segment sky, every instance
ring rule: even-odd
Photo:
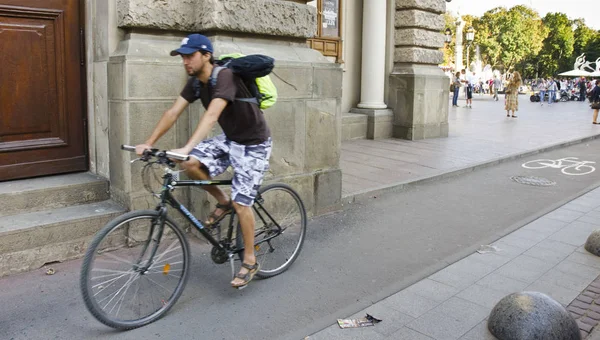
[[[493,8],[502,6],[508,8],[521,4],[532,8],[538,12],[542,18],[549,12],[560,12],[564,13],[571,19],[581,18],[585,19],[586,25],[596,30],[600,30],[600,16],[598,10],[590,10],[597,7],[599,2],[592,0],[453,0],[449,3],[446,3],[447,10],[456,14],[457,10],[462,15],[471,14],[469,15],[481,16],[485,12]]]

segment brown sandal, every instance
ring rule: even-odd
[[[242,274],[238,272],[235,276],[235,278],[238,278],[244,281],[239,284],[233,284],[233,281],[232,283],[232,287],[234,288],[241,289],[246,287],[260,269],[260,265],[257,261],[254,265],[250,265],[246,263],[242,263],[241,267],[248,269],[248,273]]]
[[[229,203],[225,205],[218,203],[217,202],[216,207],[214,211],[210,214],[207,221],[205,221],[205,225],[206,227],[210,227],[219,222],[227,215],[231,213],[233,209],[233,204],[232,206],[231,200]],[[221,209],[222,211],[221,213],[217,215],[216,212],[217,209]],[[212,222],[209,220],[212,219]]]

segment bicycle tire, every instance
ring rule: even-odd
[[[595,171],[595,167],[592,167],[594,166],[583,164],[585,165],[581,165],[574,167],[570,166],[562,169],[561,172],[566,175],[576,176],[581,175],[586,175],[591,173]],[[575,170],[579,170],[579,168],[583,168],[584,167],[591,169],[590,171],[578,173],[570,172],[570,169],[568,172],[567,170],[571,168],[574,168]]]
[[[159,319],[167,313],[173,306],[181,295],[187,282],[191,257],[188,242],[184,234],[174,221],[168,217],[165,217],[161,239],[164,244],[169,244],[165,240],[173,236],[179,242],[182,252],[181,269],[172,269],[170,262],[165,263],[162,274],[166,277],[172,272],[182,271],[172,294],[165,301],[163,297],[157,304],[161,307],[151,313],[135,319],[118,319],[118,315],[123,305],[123,301],[118,309],[115,317],[110,316],[100,305],[95,296],[121,279],[110,279],[95,286],[92,285],[92,280],[121,273],[129,273],[128,282],[110,299],[112,300],[125,288],[124,292],[117,300],[111,311],[120,300],[124,301],[128,291],[134,281],[138,281],[134,299],[139,292],[143,276],[165,290],[166,288],[154,280],[162,276],[155,276],[152,280],[149,276],[153,274],[161,274],[160,271],[151,272],[153,264],[143,273],[125,272],[119,272],[98,277],[92,277],[93,266],[98,255],[111,254],[109,258],[118,258],[114,263],[125,263],[119,257],[126,253],[130,253],[140,260],[145,257],[139,253],[140,245],[143,249],[141,254],[145,254],[148,250],[148,242],[156,239],[155,234],[146,232],[133,223],[143,219],[152,219],[153,223],[160,213],[152,210],[141,210],[131,212],[120,216],[107,223],[95,236],[87,249],[82,265],[80,280],[80,288],[86,307],[97,320],[110,327],[121,330],[126,330],[141,327]],[[157,252],[152,260],[167,261],[161,258],[169,253],[167,259],[175,265],[175,261],[170,260],[174,241],[159,256]],[[124,230],[127,234],[110,234],[122,226],[127,226]],[[143,237],[144,234],[148,234],[148,239],[143,246],[144,241],[139,242],[136,238]],[[108,248],[102,248],[103,241],[107,241]],[[171,229],[173,234],[168,233],[167,227]],[[107,268],[99,271],[110,272]],[[94,294],[93,288],[100,290]],[[141,311],[142,305],[141,301],[138,306]],[[132,275],[138,276],[132,281]],[[109,299],[106,307],[111,303]],[[120,251],[118,255],[113,254]],[[107,283],[107,287],[102,286]],[[140,295],[144,294],[143,290]]]
[[[263,279],[279,275],[288,269],[298,257],[303,245],[306,233],[307,219],[305,207],[300,197],[296,191],[286,184],[277,183],[262,187],[259,191],[260,195],[264,200],[264,206],[268,213],[272,216],[280,214],[282,211],[276,211],[277,208],[285,207],[287,204],[290,211],[297,209],[298,216],[284,219],[294,225],[285,223],[284,227],[286,231],[276,236],[269,242],[265,242],[258,245],[259,249],[255,249],[257,260],[261,265],[261,270],[255,275],[259,278]],[[298,233],[297,239],[294,243],[293,251],[289,254],[285,253],[281,255],[288,255],[282,264],[274,268],[270,268],[266,253],[267,249],[271,255],[277,250],[282,248],[278,246],[284,243],[283,236],[288,231],[288,235],[294,231]],[[255,243],[262,238],[271,237],[270,233],[276,232],[273,224],[261,210],[263,218],[256,218],[256,209],[255,211]],[[243,246],[243,238],[239,222],[237,228],[236,247],[240,250]],[[281,216],[272,218],[280,225],[283,224]],[[269,199],[275,191],[279,191],[279,195],[277,199],[273,198]],[[291,202],[284,197],[288,196],[295,202],[295,206],[290,206]],[[239,259],[243,262],[243,252],[239,252]],[[274,248],[273,244],[277,245],[279,248]],[[259,207],[255,202],[254,207]],[[263,219],[267,222],[265,225]],[[260,252],[264,249],[264,253]]]

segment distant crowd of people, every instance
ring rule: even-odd
[[[563,98],[563,100],[590,101],[590,105],[593,110],[593,124],[600,124],[597,120],[600,107],[600,80],[589,80],[584,77],[572,78],[556,78],[522,79],[518,71],[506,74],[502,77],[496,76],[485,81],[477,77],[476,72],[468,72],[463,69],[454,74],[451,80],[450,91],[452,95],[452,107],[458,107],[459,96],[462,88],[466,101],[466,108],[472,108],[473,93],[489,94],[498,102],[498,92],[504,91],[505,97],[505,109],[508,117],[517,118],[516,112],[519,106],[518,99],[519,93],[526,93],[526,89],[530,89],[534,95],[539,96],[540,105],[546,103],[551,104]]]

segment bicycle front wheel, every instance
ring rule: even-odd
[[[128,213],[113,220],[97,233],[90,245],[83,260],[80,282],[80,286],[85,305],[94,317],[104,324],[117,329],[132,329],[146,325],[162,317],[176,302],[183,291],[188,276],[190,261],[189,245],[182,231],[170,218],[160,218],[158,211],[147,210]]]
[[[305,238],[307,220],[305,207],[299,195],[290,187],[284,184],[271,184],[260,189],[255,203],[253,207],[255,218],[255,252],[257,260],[261,264],[261,269],[256,275],[260,278],[267,278],[280,274],[289,268],[299,255]],[[239,224],[238,223],[236,242],[238,249],[243,248],[243,240]],[[240,253],[240,258],[243,262],[243,253]]]

